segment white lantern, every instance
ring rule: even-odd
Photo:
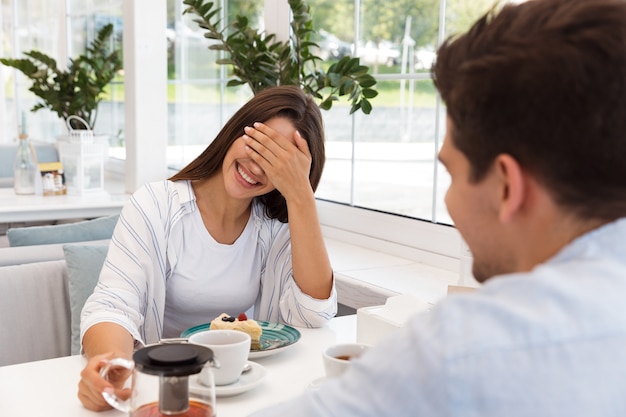
[[[93,133],[89,126],[82,118],[75,116],[70,116],[66,121],[69,133],[69,137],[68,141],[63,141],[59,143],[59,151],[61,162],[63,166],[68,194],[84,194],[104,191],[104,153],[103,144],[95,141]],[[85,125],[86,129],[73,129],[70,123],[70,119],[76,119],[81,121]]]

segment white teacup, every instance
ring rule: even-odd
[[[347,370],[350,365],[351,360],[360,357],[371,345],[360,343],[346,343],[344,344],[338,344],[330,346],[323,351],[323,359],[326,375],[328,377],[337,377]]]
[[[236,330],[208,330],[192,334],[189,338],[189,342],[192,343],[205,346],[211,349],[219,367],[213,368],[213,373],[215,385],[228,385],[234,383],[239,379],[246,364],[250,350],[251,338],[247,333]],[[210,373],[204,370],[200,372],[199,383],[209,386],[212,384],[206,379],[210,378]]]

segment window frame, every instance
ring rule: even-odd
[[[469,253],[458,232],[453,226],[357,207],[350,205],[318,199],[318,212],[326,236],[340,238],[348,242],[404,257],[445,269],[458,271],[463,260],[468,257]],[[109,168],[126,177],[126,192],[133,192],[140,183],[162,179],[165,167],[159,168],[150,173],[138,172],[146,167],[131,159],[110,161]],[[167,145],[167,129],[162,129],[149,140],[137,141],[127,133],[127,147],[130,142],[136,155],[143,155],[141,159],[155,153],[155,143]],[[284,8],[289,8],[286,1],[265,0],[267,9],[272,11],[272,16],[267,16],[266,21],[267,31],[275,32],[272,27],[285,27],[285,17]],[[134,86],[136,93],[126,92],[127,97],[132,96],[136,102],[151,101],[149,89],[138,89]],[[157,7],[166,8],[166,1],[140,0],[145,7],[141,10],[152,10]],[[128,107],[125,116],[128,121],[138,116],[136,112],[142,111],[139,106]],[[139,15],[136,8],[124,10],[125,29],[132,27],[125,18]],[[143,29],[148,21],[152,25],[160,25],[164,18],[150,19],[143,14]],[[440,0],[441,22],[445,20],[445,0]],[[152,112],[150,119],[158,119],[163,114],[162,110]],[[163,73],[163,85],[167,85],[167,74]],[[59,14],[59,18],[66,19],[65,15]],[[161,16],[162,12],[152,11]],[[444,29],[440,27],[441,37]],[[437,186],[433,183],[434,192]],[[275,9],[281,5],[283,9]]]

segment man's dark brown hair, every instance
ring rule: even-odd
[[[532,0],[525,3],[504,6],[500,12],[491,11],[476,22],[467,34],[449,39],[440,47],[433,71],[433,79],[446,105],[453,126],[451,137],[454,144],[470,161],[473,181],[480,181],[490,168],[495,156],[503,153],[510,154],[527,170],[531,172],[550,189],[557,202],[579,216],[612,220],[626,215],[626,0]]]

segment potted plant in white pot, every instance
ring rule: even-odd
[[[120,52],[109,47],[109,40],[113,32],[113,24],[107,24],[100,29],[95,38],[87,47],[84,53],[69,61],[67,69],[60,69],[55,59],[37,50],[32,50],[23,54],[28,58],[11,59],[0,58],[2,64],[19,70],[32,82],[30,89],[40,100],[30,111],[36,112],[42,109],[48,109],[57,114],[72,132],[89,132],[89,136],[97,146],[92,146],[89,154],[100,154],[99,173],[96,181],[92,181],[91,188],[98,191],[102,189],[102,164],[108,153],[108,136],[100,135],[92,136],[97,118],[98,105],[104,97],[105,89],[123,67]],[[68,184],[68,191],[73,185],[81,192],[90,187],[87,176],[83,171],[88,169],[78,160],[84,160],[84,147],[80,147],[80,155],[68,158],[64,161],[64,148],[66,155],[74,152],[74,147],[69,144],[69,135],[63,135],[57,138],[62,161],[67,174],[74,173],[73,177],[80,185]]]
[[[228,82],[227,86],[233,86],[247,84],[254,94],[268,87],[278,85],[297,85],[319,100],[320,108],[327,110],[342,96],[347,96],[351,104],[350,114],[361,109],[367,115],[373,110],[370,100],[378,94],[373,88],[378,81],[369,73],[369,66],[361,65],[358,57],[345,56],[325,70],[321,66],[322,59],[314,53],[319,50],[319,46],[310,40],[315,31],[308,7],[303,0],[288,0],[293,16],[290,39],[283,42],[276,40],[274,34],[266,34],[250,27],[248,19],[243,16],[236,16],[234,23],[220,29],[220,9],[215,7],[214,3],[206,0],[182,0],[186,7],[184,14],[193,14],[197,16],[194,20],[205,32],[204,36],[214,41],[209,48],[218,51],[222,51],[227,55],[216,63],[231,66],[233,79]]]

